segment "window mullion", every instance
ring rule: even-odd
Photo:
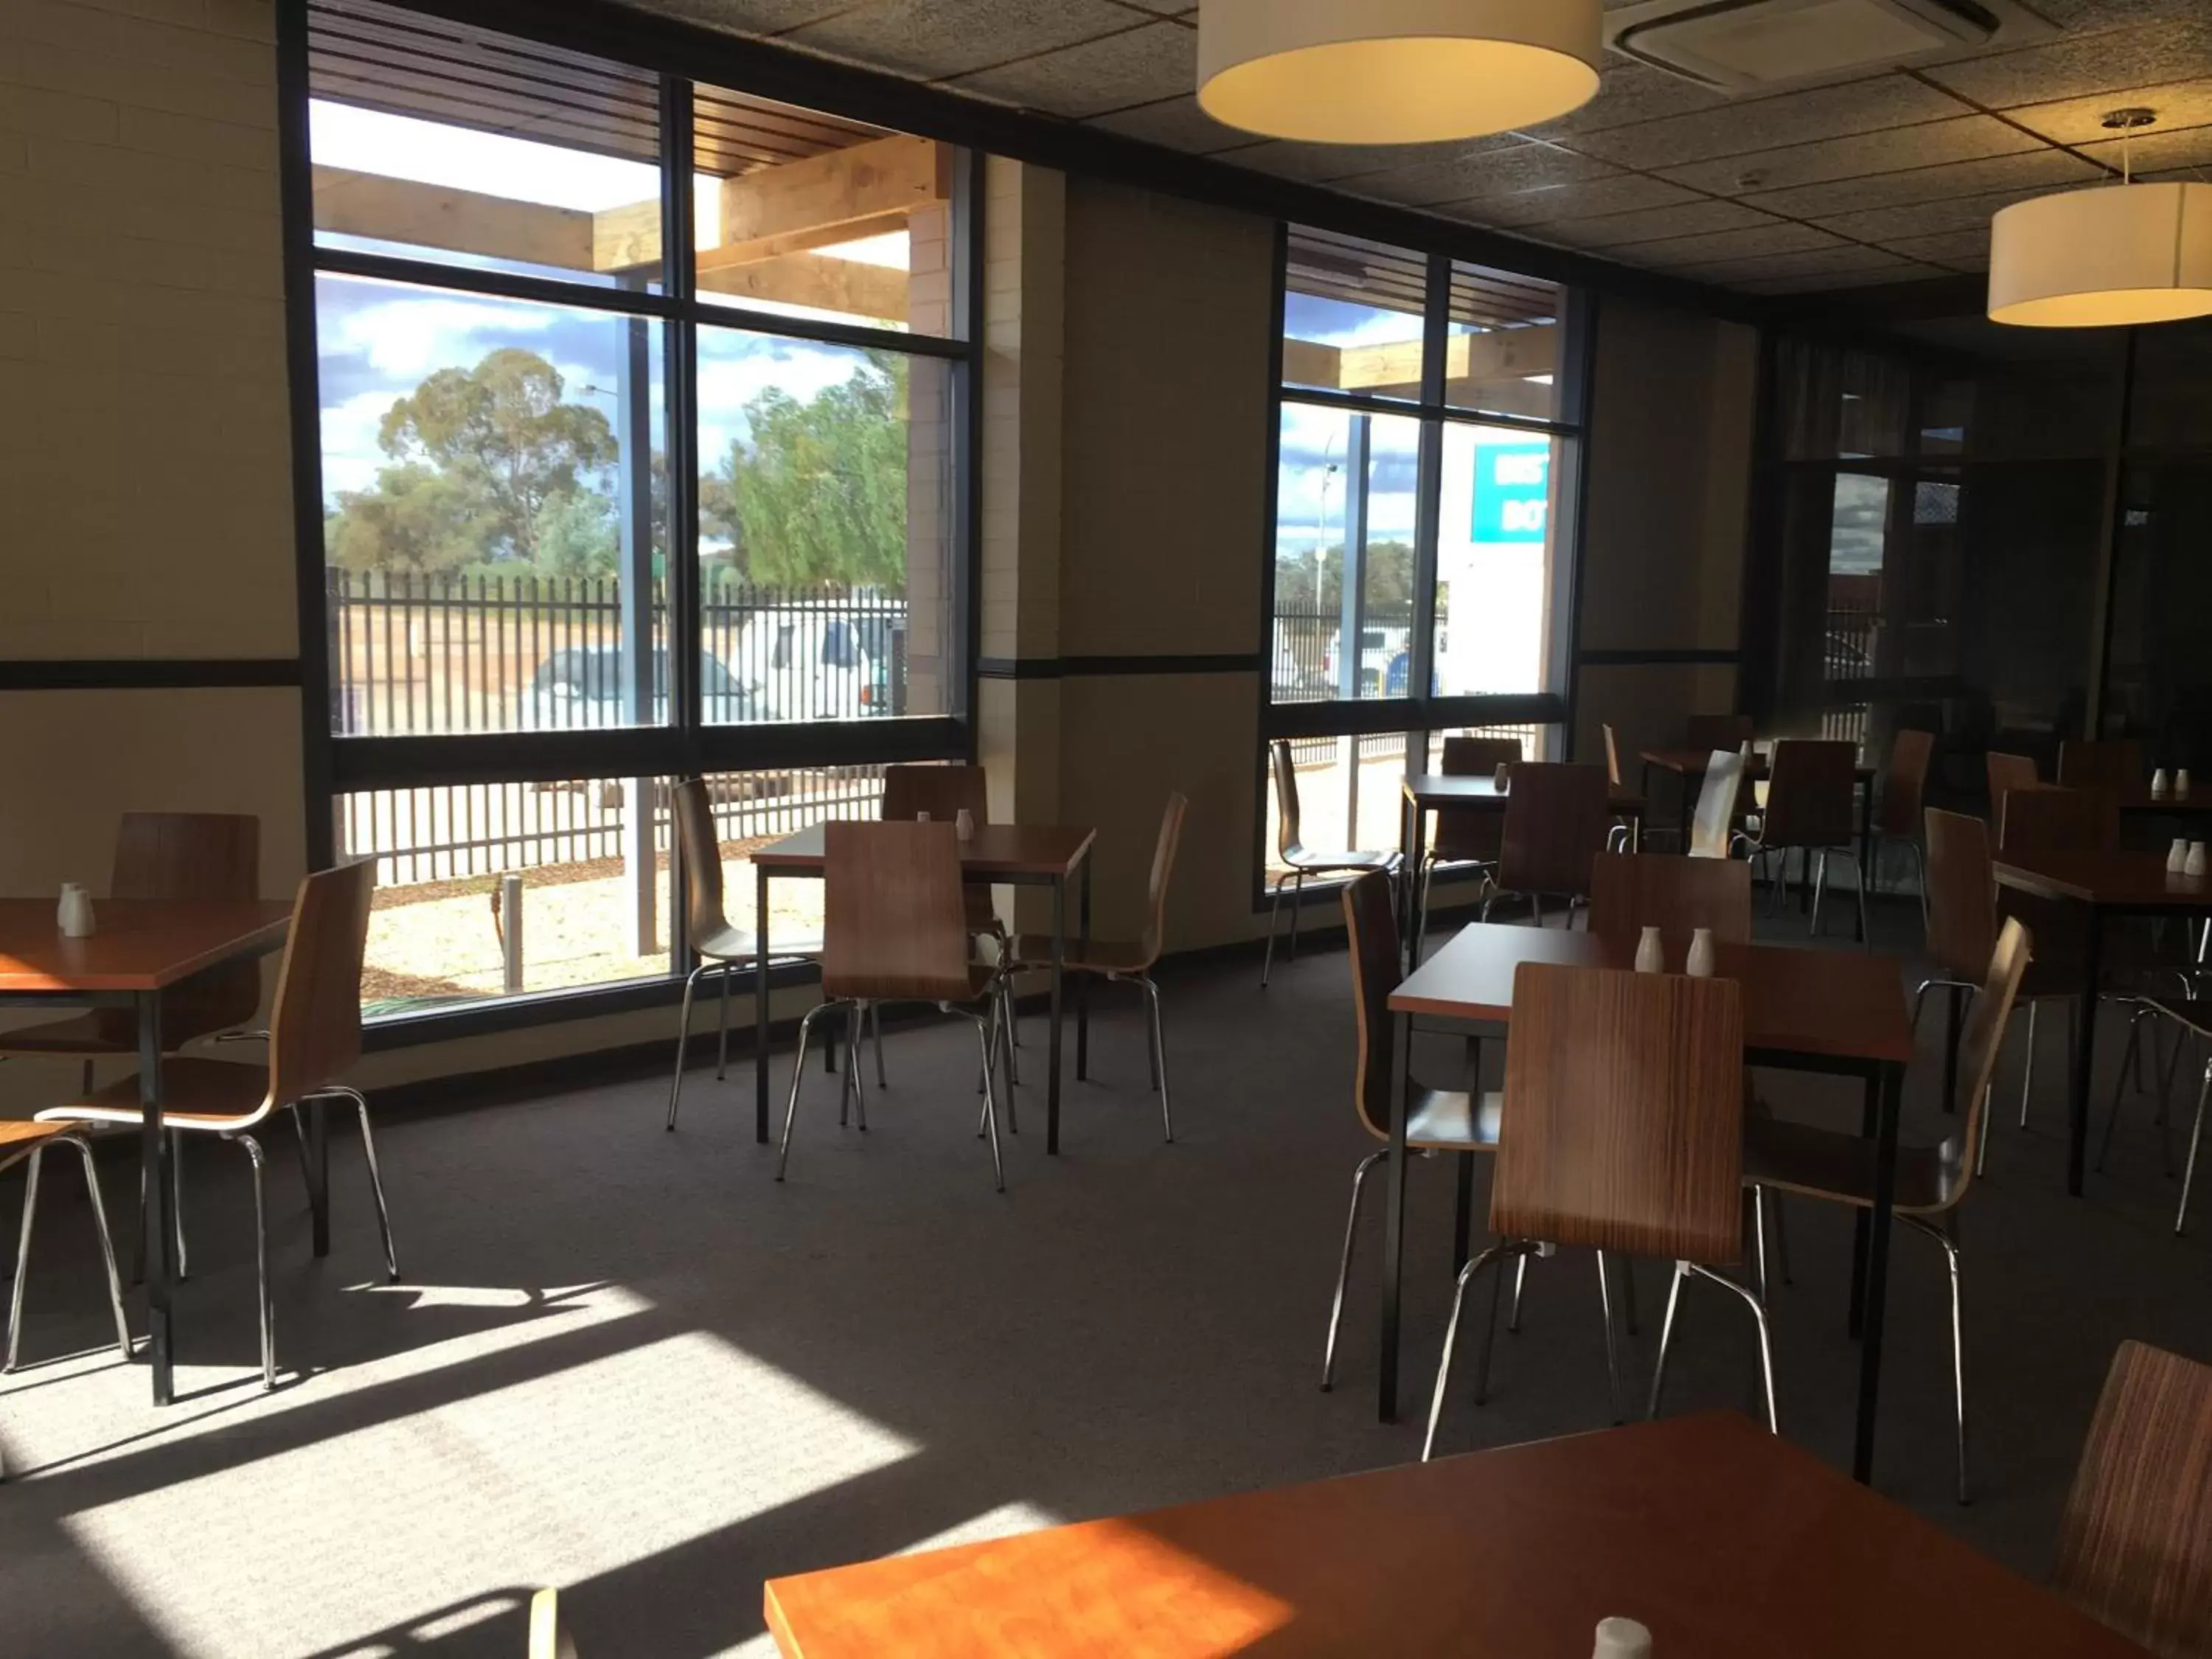
[[[1425,706],[1434,689],[1435,607],[1442,491],[1443,429],[1439,410],[1445,398],[1451,266],[1449,256],[1431,254],[1428,259],[1425,301],[1421,420],[1419,453],[1412,627],[1407,645],[1407,690],[1418,705]],[[1408,732],[1405,760],[1408,776],[1426,770],[1428,732]]]

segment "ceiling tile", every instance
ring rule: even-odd
[[[927,78],[954,76],[1128,29],[1139,22],[1132,12],[1109,0],[875,0],[793,30],[781,38],[787,43],[843,56],[901,75]]]
[[[1418,206],[1509,196],[1547,186],[1605,177],[1617,171],[1604,162],[1549,145],[1533,143],[1510,143],[1496,149],[1478,148],[1445,157],[1359,177],[1343,185],[1358,194]]]
[[[1381,146],[1350,146],[1279,140],[1264,140],[1238,156],[1238,163],[1285,178],[1322,183],[1435,164],[1452,164],[1480,155],[1522,147],[1523,141],[1507,134],[1492,137],[1438,144]]]
[[[2134,139],[2128,148],[2135,175],[2138,178],[2172,172],[2196,177],[2206,167],[2212,167],[2212,125],[2169,132],[2154,130]],[[2117,140],[2079,146],[2080,152],[2117,171],[2122,166],[2122,146]],[[2197,182],[2209,181],[2198,176]]]
[[[1525,137],[1557,137],[1726,106],[1732,101],[1728,96],[1684,78],[1625,58],[1611,58],[1602,65],[1601,90],[1591,100],[1566,116],[1526,131]]]
[[[1623,248],[1662,239],[1771,226],[1783,222],[1735,202],[1695,198],[1686,203],[1545,224],[1545,234],[1552,239],[1572,246],[1593,248]]]
[[[1195,32],[1179,23],[1142,23],[1126,32],[962,76],[949,82],[958,90],[978,93],[1020,106],[1079,119],[1160,100],[1190,90],[1195,84]]]
[[[1766,294],[1814,293],[1841,289],[1875,287],[1939,278],[1955,274],[1928,264],[1907,262],[1853,271],[1797,273],[1793,275],[1735,280],[1726,284],[1747,292]]]
[[[1740,198],[1753,205],[1798,217],[1820,219],[1844,212],[1988,193],[1998,190],[2055,187],[2094,180],[2105,176],[2095,166],[2059,150],[2045,149],[1999,157],[1917,168],[1904,172],[1751,192]]]
[[[1668,268],[1705,265],[1750,257],[1845,248],[1850,246],[1841,239],[1811,227],[1784,221],[1775,221],[1764,226],[1670,238],[1638,245],[1620,256],[1634,264]]]
[[[1888,251],[1931,263],[1963,270],[1986,269],[1990,257],[1990,234],[1986,226],[1979,229],[1958,230],[1936,234],[1891,240],[1881,245]]]
[[[1815,220],[1822,228],[1857,240],[1889,244],[1896,239],[1972,230],[1985,234],[1991,218],[2002,208],[2048,193],[2049,190],[2029,188],[1880,208],[1819,217]]]
[[[852,0],[637,0],[640,9],[729,33],[745,34],[770,34],[811,21],[848,7]]]
[[[1840,180],[2034,149],[2039,141],[1992,116],[1972,116],[1808,143],[1660,170],[1669,179],[1722,195],[1738,194],[1752,189],[1774,190],[1830,180]]]
[[[1644,175],[1621,173],[1592,179],[1578,180],[1467,204],[1464,210],[1449,210],[1451,216],[1492,226],[1532,228],[1599,215],[1698,203],[1705,199],[1679,185]]]
[[[1095,118],[1088,124],[1109,131],[1193,154],[1207,155],[1235,150],[1240,164],[1249,150],[1265,147],[1265,141],[1255,140],[1253,135],[1215,122],[1200,109],[1194,94],[1185,94]]]
[[[1115,3],[1132,9],[1164,16],[1184,16],[1194,19],[1199,8],[1189,0],[1115,0]]]
[[[1904,76],[1886,75],[1846,83],[1728,104],[1725,107],[1579,135],[1571,140],[1575,149],[1627,166],[1650,170],[1854,136],[1963,116],[1968,110],[1948,94]]]
[[[2125,88],[2087,98],[2022,106],[2008,112],[2008,118],[2056,142],[2076,145],[2118,142],[2118,132],[2103,125],[2104,117],[2118,107],[2148,108],[2156,114],[2155,125],[2138,131],[2136,143],[2139,148],[2148,137],[2212,124],[2212,78]]]
[[[2069,36],[2024,49],[1928,67],[1925,76],[1984,106],[1996,108],[2092,95],[2122,88],[2188,78],[2203,73],[2212,62],[2212,23],[2200,13],[2196,18]]]
[[[1833,274],[1890,269],[1914,263],[1883,250],[1843,243],[1832,248],[1767,255],[1672,268],[1679,274],[1723,283],[1772,276]]]

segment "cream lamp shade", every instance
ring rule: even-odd
[[[1597,92],[1602,34],[1601,0],[1202,0],[1199,32],[1199,102],[1209,115],[1231,126],[1276,137],[1343,144],[1404,144],[1473,137],[1538,124],[1575,110]]]
[[[1993,221],[1988,315],[1997,323],[2037,327],[2085,327],[2153,324],[2212,313],[2212,183],[2128,183],[2038,198],[2002,210]]]

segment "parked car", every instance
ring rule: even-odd
[[[729,668],[751,720],[765,721],[850,720],[892,713],[890,684],[892,618],[887,614],[860,611],[844,601],[804,601],[755,610],[744,618],[729,653]]]
[[[541,661],[525,695],[518,726],[522,731],[611,728],[630,724],[665,724],[667,720],[668,658],[665,647],[654,651],[653,708],[635,723],[624,718],[623,653],[619,647],[600,646],[557,649]],[[708,655],[701,661],[701,696],[705,719],[714,723],[732,723],[755,719],[747,696],[721,661]]]
[[[1395,659],[1403,657],[1408,644],[1410,629],[1403,626],[1369,625],[1362,629],[1359,696],[1375,696],[1382,690]],[[1322,652],[1323,679],[1333,693],[1338,684],[1338,642],[1334,635],[1324,642]],[[1389,695],[1403,696],[1402,690]]]

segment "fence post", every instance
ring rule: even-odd
[[[504,988],[507,994],[520,994],[524,988],[525,971],[523,898],[524,883],[520,873],[507,873],[501,878],[501,933]]]

